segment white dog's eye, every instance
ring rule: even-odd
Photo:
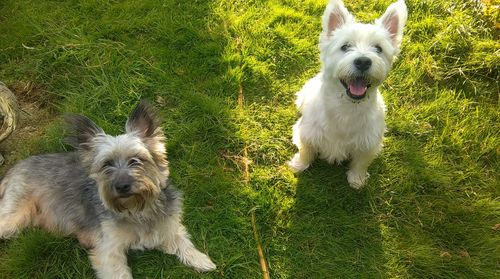
[[[341,50],[345,52],[347,52],[351,46],[349,44],[345,44],[341,46]]]
[[[378,45],[373,46],[375,47],[377,53],[382,53],[383,51],[383,49]]]

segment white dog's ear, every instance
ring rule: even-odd
[[[405,25],[407,18],[407,7],[404,0],[399,0],[396,2],[391,4],[387,9],[383,16],[376,20],[376,23],[389,31],[393,44],[398,49],[400,45],[402,40],[403,33],[403,29]]]
[[[346,23],[350,23],[354,22],[354,18],[345,7],[341,0],[330,0],[329,4],[328,4],[322,17],[323,36],[327,38],[330,37],[332,32]]]

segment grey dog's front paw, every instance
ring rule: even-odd
[[[207,272],[212,271],[216,269],[216,266],[209,257],[205,254],[196,250],[193,250],[189,260],[188,263],[190,265],[196,270],[199,272]]]

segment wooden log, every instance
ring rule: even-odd
[[[16,99],[15,95],[6,87],[4,83],[0,82],[0,143],[9,136],[16,128],[17,123],[19,114],[19,110]]]

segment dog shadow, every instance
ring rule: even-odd
[[[298,176],[295,205],[291,211],[294,217],[291,222],[289,247],[286,249],[293,254],[289,256],[289,270],[290,278],[348,278],[355,274],[364,274],[366,278],[380,273],[380,268],[384,262],[381,234],[377,217],[373,212],[371,206],[371,192],[373,181],[365,188],[361,190],[355,190],[349,187],[345,175],[347,169],[345,164],[333,166],[317,159],[310,168]]]
[[[290,278],[385,278],[401,276],[418,277],[424,274],[430,277],[439,277],[446,276],[450,270],[436,266],[435,262],[446,262],[450,265],[463,265],[471,260],[471,254],[481,255],[483,251],[470,244],[478,241],[474,234],[479,228],[484,231],[483,242],[493,241],[488,232],[491,226],[485,226],[484,220],[489,220],[487,213],[478,211],[471,214],[469,207],[456,194],[461,185],[461,181],[455,181],[442,170],[447,166],[437,166],[426,158],[418,142],[411,140],[392,135],[391,141],[381,154],[369,168],[371,176],[367,185],[358,191],[349,187],[345,176],[347,165],[333,166],[318,160],[307,170],[298,176],[295,205],[291,210],[292,216],[289,234],[290,240],[286,248],[286,258]],[[470,268],[464,272],[472,277],[485,276],[480,271]],[[487,257],[483,261],[493,261]]]

